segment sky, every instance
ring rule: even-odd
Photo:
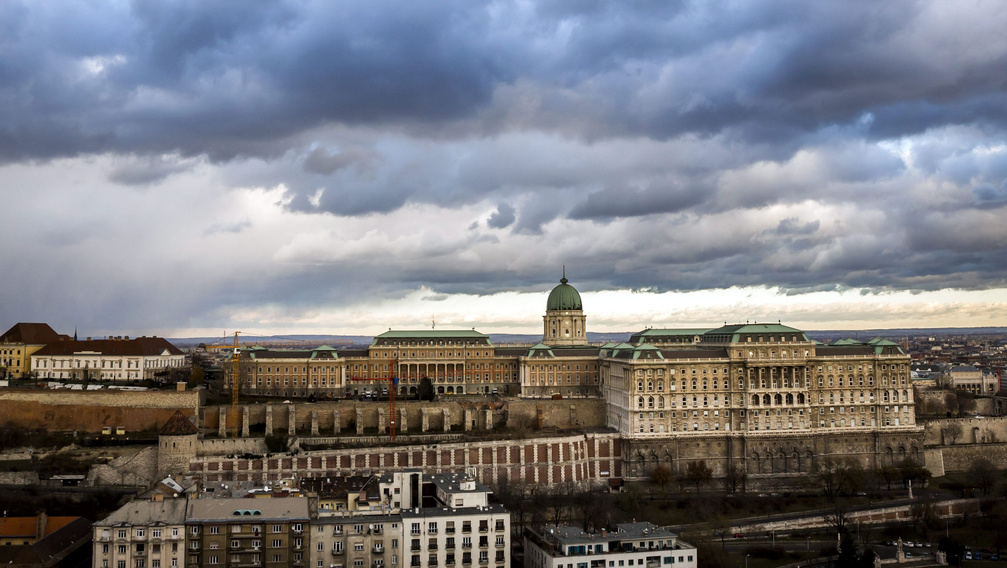
[[[778,321],[808,330],[1007,325],[1007,3],[991,1],[841,2],[530,1],[422,0],[269,1],[7,1],[0,13],[0,328],[21,321],[45,321],[61,332],[95,336],[343,333],[370,334],[393,329],[473,328],[489,333],[540,332],[547,294],[565,271],[582,295],[589,331],[635,331],[648,327],[699,327],[751,321]]]

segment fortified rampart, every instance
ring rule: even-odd
[[[605,426],[605,401],[601,399],[552,400],[521,400],[509,399],[485,402],[454,400],[431,402],[401,401],[396,404],[397,432],[404,433],[457,432],[502,429],[533,430],[543,428],[596,428]],[[229,406],[208,406],[202,409],[201,421],[206,435],[225,437],[237,419],[242,436],[263,433],[268,435],[282,433],[289,436],[350,435],[376,435],[385,433],[390,425],[388,402],[365,402],[347,400],[333,402],[248,405],[239,405],[235,411]]]
[[[198,416],[200,404],[200,391],[128,391],[110,390],[88,391],[67,391],[11,388],[0,390],[0,420],[31,428],[41,428],[52,431],[72,431],[97,434],[105,427],[124,427],[127,432],[155,431],[161,427],[175,411],[180,411],[187,417]]]
[[[931,420],[925,423],[926,433],[925,442],[927,446],[942,445],[964,445],[980,443],[986,443],[1007,442],[1007,417],[982,417],[950,418]]]
[[[684,475],[690,462],[704,461],[713,472],[714,477],[726,477],[731,465],[747,474],[747,483],[773,487],[777,482],[782,486],[793,483],[790,477],[798,478],[815,471],[816,464],[823,459],[854,458],[864,467],[895,464],[908,457],[923,463],[924,452],[923,433],[920,428],[914,427],[896,431],[882,432],[859,431],[850,432],[836,431],[808,433],[767,432],[682,435],[671,438],[651,440],[624,440],[625,478],[638,480],[647,479],[655,466],[663,464],[679,475]]]
[[[622,447],[619,435],[612,433],[587,433],[574,435],[520,440],[462,442],[396,447],[379,447],[316,451],[296,456],[274,456],[250,459],[218,457],[202,457],[190,461],[190,472],[208,481],[241,480],[265,481],[294,476],[316,478],[343,475],[362,475],[414,468],[427,472],[458,471],[468,467],[474,467],[480,480],[486,483],[539,484],[574,483],[587,484],[604,483],[609,477],[622,477]]]

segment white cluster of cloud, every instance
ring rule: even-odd
[[[371,332],[438,322],[490,330],[535,332],[547,292],[564,264],[588,303],[593,330],[632,330],[647,325],[702,325],[749,319],[778,319],[812,328],[1001,324],[1007,293],[1007,166],[1005,73],[1007,8],[994,3],[618,2],[290,2],[279,0],[235,8],[225,2],[10,2],[0,14],[0,179],[3,183],[0,320],[49,322],[63,331],[181,335],[237,328],[259,332]]]

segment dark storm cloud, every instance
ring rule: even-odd
[[[569,217],[573,219],[610,219],[618,217],[634,217],[644,215],[674,213],[696,206],[705,200],[708,190],[700,187],[662,187],[658,186],[645,189],[620,187],[610,187],[591,194],[571,210]]]
[[[492,214],[487,221],[487,225],[492,228],[500,229],[505,228],[513,224],[516,219],[516,214],[515,210],[510,204],[503,203],[498,206],[496,211]]]
[[[217,158],[282,153],[290,137],[326,122],[406,128],[415,133],[449,132],[452,121],[467,121],[471,133],[485,130],[472,120],[491,106],[496,88],[525,79],[547,93],[576,92],[581,103],[569,110],[545,105],[536,117],[558,131],[671,137],[690,132],[708,135],[729,130],[745,140],[793,141],[829,125],[853,122],[867,110],[876,116],[871,131],[889,138],[952,122],[1001,121],[1007,101],[1001,52],[967,61],[943,47],[936,28],[918,30],[920,4],[750,2],[742,5],[594,3],[583,8],[539,6],[533,16],[510,4],[474,5],[469,2],[407,2],[284,3],[278,0],[234,7],[230,2],[140,2],[94,9],[76,3],[57,11],[36,3],[12,3],[0,18],[6,48],[0,62],[5,112],[0,113],[0,151],[5,159],[41,158],[116,149],[210,155]]]
[[[204,163],[225,189],[276,188],[284,213],[348,224],[362,216],[375,220],[366,230],[411,246],[414,234],[385,231],[381,217],[408,207],[428,207],[425,231],[466,232],[466,240],[447,239],[397,258],[394,246],[349,258],[300,259],[308,268],[257,279],[248,302],[281,297],[308,305],[322,288],[329,298],[393,295],[432,282],[439,292],[508,290],[554,281],[555,265],[579,266],[582,288],[689,289],[769,284],[791,291],[853,286],[923,289],[996,285],[1005,282],[1004,233],[994,216],[1005,200],[1007,88],[1007,45],[1001,40],[1007,9],[996,4],[951,6],[940,3],[576,1],[529,3],[451,1],[233,2],[181,0],[131,3],[8,2],[0,12],[0,163],[39,163],[54,158],[112,156],[106,180],[132,186],[164,188]],[[196,234],[253,236],[261,223],[235,219],[199,223]],[[444,227],[436,212],[473,207],[457,229]],[[64,247],[74,236],[53,229],[52,242]]]

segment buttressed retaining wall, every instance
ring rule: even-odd
[[[161,427],[175,411],[180,411],[187,417],[196,416],[199,408],[199,391],[118,391],[114,390],[80,391],[21,389],[1,389],[0,394],[0,421],[30,428],[43,428],[53,431],[75,431],[87,433],[100,433],[103,427],[124,427],[127,432],[155,431]]]

